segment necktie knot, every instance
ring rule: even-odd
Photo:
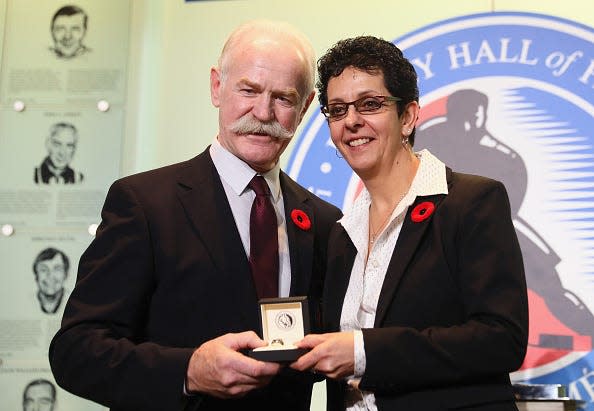
[[[252,179],[248,185],[251,189],[255,192],[256,196],[266,196],[270,195],[270,190],[268,186],[268,185],[263,177],[259,175],[255,175]]]

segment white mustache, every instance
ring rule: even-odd
[[[293,137],[293,132],[283,127],[278,121],[274,120],[267,122],[262,122],[253,117],[251,114],[246,114],[233,123],[230,128],[233,133],[241,135],[250,134],[264,134],[276,138],[289,139]]]

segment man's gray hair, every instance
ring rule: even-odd
[[[289,23],[280,21],[264,20],[253,20],[245,23],[236,28],[229,36],[226,41],[218,61],[218,67],[221,74],[221,80],[224,81],[229,62],[228,59],[230,52],[234,47],[238,43],[244,38],[253,34],[257,35],[269,35],[273,39],[285,39],[293,42],[307,63],[306,78],[306,94],[301,98],[305,99],[314,89],[315,84],[316,62],[315,53],[310,41],[305,34]]]
[[[63,129],[70,129],[75,137],[75,141],[79,140],[78,139],[78,130],[73,124],[64,122],[59,122],[54,124],[50,127],[49,134],[50,137],[54,137],[57,134]]]

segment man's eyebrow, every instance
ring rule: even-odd
[[[241,78],[238,82],[237,84],[240,86],[247,86],[254,89],[259,90],[261,90],[262,86],[257,83],[253,82],[250,80],[246,78]]]
[[[298,91],[294,88],[290,87],[283,90],[281,90],[273,92],[274,95],[278,95],[283,96],[290,98],[300,99],[300,95]]]
[[[300,95],[296,88],[290,87],[285,88],[287,89],[279,90],[273,90],[272,94],[278,96],[284,96],[299,99]],[[260,91],[262,90],[262,86],[258,83],[252,81],[247,78],[242,78],[237,82],[238,86],[247,86],[255,90]]]

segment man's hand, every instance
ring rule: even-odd
[[[301,348],[310,348],[310,351],[291,364],[291,368],[301,371],[309,369],[317,373],[322,373],[331,378],[338,379],[353,375],[354,371],[354,336],[352,332],[335,332],[337,333],[319,334],[310,334],[295,344]]]
[[[193,392],[198,392],[221,398],[241,397],[253,389],[265,386],[280,369],[280,365],[275,363],[262,362],[245,356],[236,351],[243,349],[248,349],[265,346],[266,342],[262,340],[252,331],[248,331],[236,334],[230,333],[206,342],[195,350],[189,362],[187,372],[187,389]]]

